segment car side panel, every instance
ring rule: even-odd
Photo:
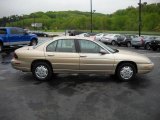
[[[47,60],[50,61],[51,65],[52,63],[53,70],[56,74],[57,71],[58,73],[61,72],[68,72],[77,71],[78,73],[79,69],[79,54],[77,53],[72,53],[56,52],[46,52],[45,55]]]
[[[80,53],[80,72],[96,73],[102,73],[113,74],[114,72],[114,60],[115,62],[113,54],[107,54],[103,55],[99,53],[95,54],[89,53]]]

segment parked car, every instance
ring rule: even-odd
[[[78,35],[75,36],[84,37],[90,37],[90,34],[88,33],[82,33]]]
[[[13,68],[20,70],[24,72],[32,72],[34,77],[38,80],[50,80],[55,72],[56,74],[61,73],[67,73],[74,74],[72,73],[94,74],[113,74],[117,76],[120,80],[124,81],[128,81],[134,78],[136,74],[141,74],[150,72],[153,68],[154,65],[149,58],[140,54],[132,52],[121,50],[113,49],[109,47],[101,42],[90,38],[78,37],[58,37],[33,47],[31,46],[24,47],[16,50],[14,54],[14,57],[11,62]]]
[[[33,34],[31,34],[27,33],[24,29],[16,27],[0,27],[0,52],[6,48],[9,47],[13,46],[28,45],[36,45],[38,41],[37,35]]]
[[[84,32],[76,30],[75,30],[68,30],[69,36],[75,36],[80,34]]]
[[[107,34],[101,33],[95,35],[95,40],[101,40],[102,38],[103,37]]]
[[[117,38],[121,35],[119,34],[109,34],[104,36],[103,36],[101,40],[100,39],[101,42],[113,45],[116,45],[117,43]]]
[[[150,48],[155,51],[159,48],[160,50],[160,37],[157,37],[157,38],[151,41],[150,44]]]
[[[39,37],[49,37],[50,35],[44,32],[40,31],[34,31],[30,33],[35,34]]]
[[[118,46],[124,45],[128,47],[131,47],[131,43],[132,39],[136,36],[134,35],[119,35],[121,36],[117,37],[117,42]]]
[[[144,49],[148,49],[149,50],[150,49],[150,45],[149,45],[151,41],[155,39],[157,37],[151,36],[142,36],[138,37],[138,36],[134,38],[133,38],[131,42],[132,46],[136,48],[144,47]]]

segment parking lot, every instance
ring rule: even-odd
[[[67,75],[63,74],[58,76],[52,80],[48,82],[41,82],[35,81],[31,73],[25,73],[16,70],[11,67],[10,61],[13,55],[13,49],[8,53],[0,53],[0,120],[160,120],[160,93],[159,95],[160,87],[160,51],[152,51],[141,49],[135,49],[131,47],[123,47],[111,46],[119,49],[123,49],[140,53],[147,56],[154,62],[155,66],[154,70],[148,74],[142,75],[138,75],[133,81],[127,82],[120,82],[116,80],[113,76],[79,75]],[[41,38],[38,40],[42,41],[49,38]]]

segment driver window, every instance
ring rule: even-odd
[[[80,47],[81,53],[99,53],[101,48],[100,46],[95,43],[91,41],[85,40],[79,40]]]
[[[57,41],[53,41],[55,42],[50,43],[47,47],[46,51],[49,52],[55,52],[57,44]]]

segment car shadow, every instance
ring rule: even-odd
[[[7,64],[11,63],[11,59],[13,58],[13,51],[15,50],[9,50],[7,51],[1,52],[0,55],[0,63],[3,64]]]
[[[78,85],[85,83],[105,83],[114,82],[119,83],[114,76],[105,76],[89,75],[69,75],[61,74],[63,75],[59,75],[52,79],[53,80],[48,81],[48,83],[49,85],[54,87],[57,86],[58,86],[65,83],[66,85],[70,87],[70,86],[75,87]]]
[[[64,95],[66,96],[70,96],[85,93],[91,91],[121,91],[121,90],[123,91],[124,89],[138,92],[140,94],[144,94],[145,92],[144,90],[149,88],[151,84],[151,82],[148,78],[147,80],[147,76],[137,76],[134,80],[127,82],[123,82],[119,81],[116,77],[112,76],[108,76],[86,75],[74,75],[60,74],[55,77],[51,80],[45,81],[35,81],[35,80],[31,73],[28,73],[26,74],[21,75],[21,79],[23,82],[21,81],[21,84],[30,84],[38,86],[45,86],[45,87],[49,93],[49,91],[54,91]],[[129,89],[126,89],[127,88]]]
[[[145,89],[151,86],[152,82],[151,84],[151,79],[150,81],[146,75],[139,75],[141,76],[136,76],[135,79],[128,82],[127,85],[130,89],[136,90],[140,90]]]

